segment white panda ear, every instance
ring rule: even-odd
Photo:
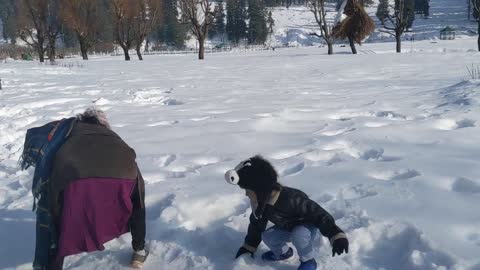
[[[230,170],[225,173],[225,180],[229,183],[233,185],[238,185],[240,178],[238,174],[235,170]]]

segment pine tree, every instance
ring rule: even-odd
[[[415,10],[417,14],[422,14],[426,17],[430,16],[429,15],[429,9],[430,7],[429,0],[415,0]]]
[[[179,20],[179,15],[177,7],[177,0],[163,0],[163,5],[161,19],[155,26],[149,38],[153,41],[177,48],[183,48],[185,45],[185,41],[187,37],[188,26],[180,23]]]
[[[402,0],[405,4],[404,9],[405,15],[404,15],[407,19],[407,29],[408,29],[412,28],[414,20],[415,20],[415,0]],[[399,4],[402,1],[398,1]]]
[[[380,0],[379,5],[378,5],[376,14],[377,18],[381,21],[383,21],[387,19],[389,14],[389,0]]]
[[[18,28],[17,23],[17,5],[15,4],[15,0],[0,0],[0,20],[2,23],[2,31],[0,34],[5,40],[9,40],[13,44],[17,43],[16,42]]]
[[[215,7],[215,16],[213,24],[210,29],[209,32],[209,39],[218,38],[223,41],[226,32],[225,19],[224,1],[222,0],[218,0],[217,4]]]
[[[248,15],[249,22],[248,29],[248,40],[250,44],[264,44],[267,38],[268,34],[267,24],[266,19],[266,8],[262,0],[249,0]]]
[[[227,21],[226,30],[228,38],[232,43],[237,44],[246,37],[247,28],[246,21],[247,17],[246,6],[246,0],[227,0]]]

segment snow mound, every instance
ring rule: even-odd
[[[350,233],[352,240],[352,254],[353,260],[352,264],[353,268],[379,269],[400,270],[410,269],[411,270],[429,270],[452,269],[456,264],[455,258],[448,254],[435,248],[420,230],[410,224],[400,222],[396,223],[375,223],[365,228],[357,229]]]

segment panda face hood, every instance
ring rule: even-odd
[[[226,182],[233,185],[238,185],[240,188],[253,191],[258,199],[258,206],[255,216],[262,216],[265,205],[272,191],[274,190],[277,183],[278,174],[274,168],[267,160],[260,156],[255,156],[241,162],[233,169],[226,172],[225,177]]]

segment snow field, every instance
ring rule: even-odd
[[[327,56],[322,48],[289,49],[266,52],[210,55],[204,62],[195,61],[193,56],[150,56],[143,62],[124,63],[121,58],[96,58],[80,67],[68,68],[10,61],[0,64],[0,75],[5,87],[0,93],[0,239],[1,269],[29,269],[33,255],[34,221],[30,191],[32,171],[20,172],[17,163],[26,129],[59,118],[72,116],[93,104],[107,111],[113,127],[137,152],[137,160],[146,180],[148,243],[151,255],[144,269],[297,269],[298,257],[286,263],[267,265],[259,257],[267,248],[262,244],[255,259],[232,260],[245,235],[250,211],[248,201],[241,190],[225,183],[223,173],[244,159],[259,153],[271,160],[278,169],[283,184],[302,189],[333,214],[352,242],[350,255],[332,258],[328,240],[319,237],[317,259],[321,269],[457,269],[480,270],[480,215],[476,206],[480,197],[478,127],[479,82],[469,80],[464,66],[476,63],[475,38],[447,42],[418,42],[412,52],[396,55],[392,43],[363,45],[361,55],[353,56],[342,53]],[[107,244],[107,251],[73,256],[66,260],[66,269],[125,269],[130,257],[130,237],[126,235]]]

